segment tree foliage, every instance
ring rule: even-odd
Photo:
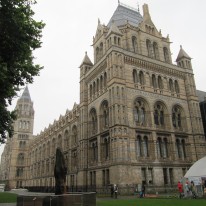
[[[16,116],[14,111],[10,112],[7,107],[11,105],[12,99],[16,96],[19,89],[21,87],[28,83],[33,83],[33,77],[38,75],[42,67],[33,63],[34,57],[32,52],[36,49],[41,47],[41,43],[42,31],[44,24],[42,21],[38,22],[33,19],[34,13],[32,9],[32,5],[36,4],[36,0],[0,0],[0,142],[3,143],[7,136],[7,133],[11,137],[13,133],[12,125],[14,120]]]

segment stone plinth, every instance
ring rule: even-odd
[[[62,195],[43,195],[39,194],[37,195],[18,195],[17,198],[17,206],[96,206],[96,193],[92,192],[90,193],[70,193]]]

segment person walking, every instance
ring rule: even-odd
[[[114,189],[115,199],[117,199],[118,191],[118,186],[116,185],[114,185]]]
[[[191,181],[191,186],[192,198],[195,199],[197,198],[197,189],[193,181]]]
[[[183,186],[181,182],[179,180],[177,186],[178,187],[179,195],[180,200],[183,196]]]

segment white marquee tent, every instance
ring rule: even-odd
[[[206,177],[206,156],[200,159],[191,166],[191,167],[187,172],[184,177],[186,178],[193,177]]]

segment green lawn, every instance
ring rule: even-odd
[[[5,192],[0,192],[0,203],[12,203],[17,201],[17,194]]]
[[[204,199],[192,199],[188,200],[182,199],[183,200],[175,199],[135,199],[110,199],[112,200],[102,198],[97,200],[97,206],[202,206],[206,205],[206,200]]]

